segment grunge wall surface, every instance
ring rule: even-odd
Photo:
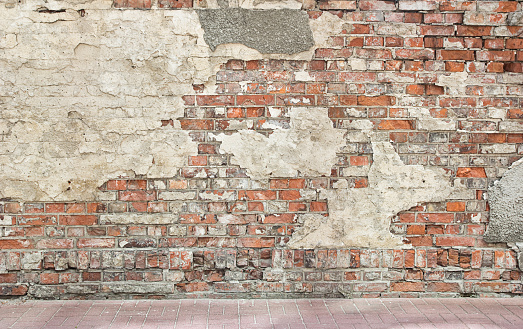
[[[523,1],[462,1],[162,0],[66,1],[0,0],[0,296],[38,298],[328,297],[519,296],[523,291],[523,136]]]

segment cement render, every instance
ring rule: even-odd
[[[500,180],[495,182],[488,192],[488,197],[490,208],[490,219],[485,236],[485,240],[489,242],[513,242],[511,243],[523,242],[523,161],[520,160],[512,165],[512,166],[503,176]]]
[[[238,8],[228,8],[226,9],[217,9],[197,10],[201,25],[205,32],[204,39],[213,52],[219,44],[239,43],[265,54],[271,53],[276,54],[293,54],[306,51],[315,45],[307,14],[305,11],[285,9],[277,10],[250,10]]]

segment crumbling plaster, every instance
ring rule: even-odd
[[[356,138],[360,141],[372,141],[373,161],[368,172],[362,173],[368,175],[368,188],[352,188],[345,179],[338,180],[333,189],[319,189],[319,198],[328,202],[329,215],[313,214],[304,214],[299,216],[299,222],[304,225],[295,232],[287,245],[292,248],[332,248],[363,247],[376,248],[409,247],[401,239],[390,232],[391,219],[400,212],[425,202],[439,202],[448,199],[470,198],[472,193],[457,181],[453,185],[449,175],[442,169],[425,167],[420,165],[405,165],[389,141],[379,141],[382,137],[368,130],[362,129],[363,133],[358,136],[348,134],[346,138]],[[272,177],[291,177],[328,175],[336,160],[335,153],[345,146],[346,141],[343,137],[348,131],[344,129],[334,129],[325,108],[293,108],[289,113],[291,120],[290,129],[275,128],[270,137],[248,130],[242,130],[231,135],[220,135],[215,138],[222,141],[221,152],[233,154],[231,161],[246,169],[250,177],[257,179]]]
[[[485,235],[485,240],[489,242],[506,242],[523,244],[523,158],[513,164],[500,180],[496,181],[493,186],[488,189],[488,199],[490,210],[490,218]]]
[[[214,138],[222,142],[220,149],[221,153],[229,153],[233,154],[231,162],[247,169],[248,175],[254,179],[264,179],[270,177],[285,177],[329,175],[332,167],[336,161],[336,153],[343,144],[344,131],[332,128],[332,123],[327,114],[327,108],[315,108],[295,107],[290,110],[289,114],[291,118],[290,129],[275,129],[269,137],[251,130],[242,130],[231,135],[220,134]]]

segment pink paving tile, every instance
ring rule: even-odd
[[[350,323],[367,323],[366,319],[362,315],[354,314],[348,314],[344,315],[335,315],[334,318],[335,322],[339,324]]]

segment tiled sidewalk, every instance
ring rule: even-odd
[[[350,299],[276,300],[175,300],[155,301],[52,301],[0,302],[0,328],[189,328],[193,329],[208,328],[378,328],[523,328],[523,298],[518,299]]]

